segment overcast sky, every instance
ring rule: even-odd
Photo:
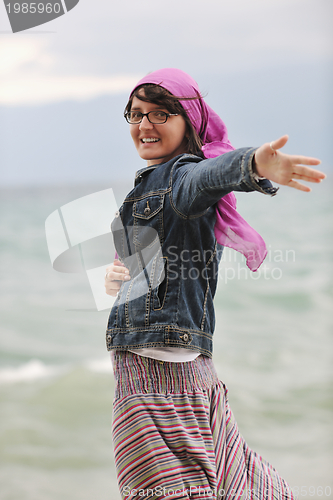
[[[89,99],[94,96],[128,91],[141,75],[161,67],[179,67],[192,74],[206,73],[210,76],[241,72],[247,69],[276,68],[291,63],[329,62],[332,58],[333,47],[332,36],[333,4],[331,0],[169,0],[165,1],[137,0],[116,1],[104,0],[81,0],[76,7],[60,18],[27,31],[14,34],[3,32],[10,29],[4,5],[0,5],[1,25],[1,70],[0,103],[5,104],[45,103],[67,99]]]
[[[333,48],[332,32],[333,4],[331,0],[218,0],[129,0],[123,1],[97,0],[81,0],[70,12],[48,23],[20,33],[12,34],[4,5],[0,3],[0,110],[6,110],[1,125],[8,130],[11,113],[25,112],[56,104],[87,103],[106,96],[118,96],[124,106],[126,95],[141,76],[161,67],[178,67],[189,73],[197,80],[209,103],[224,99],[227,116],[232,115],[227,103],[234,102],[235,118],[239,121],[242,106],[248,114],[254,111],[249,104],[252,99],[259,116],[263,116],[264,110],[282,109],[287,100],[291,115],[299,114],[299,107],[292,109],[303,91],[303,101],[317,99],[314,110],[305,110],[300,120],[316,120],[325,131],[332,126],[331,115],[332,96],[331,75]],[[318,136],[314,153],[329,141]],[[263,82],[265,75],[269,75],[269,81]],[[229,118],[230,125],[234,128],[233,119]],[[285,89],[280,94],[276,91],[281,88]]]

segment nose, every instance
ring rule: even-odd
[[[148,130],[153,128],[153,124],[150,123],[147,117],[148,116],[144,116],[139,126],[139,129],[142,130]]]

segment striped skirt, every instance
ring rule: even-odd
[[[116,383],[113,416],[113,436],[116,468],[120,492],[123,499],[212,500],[285,500],[294,498],[290,488],[273,467],[249,448],[239,432],[228,403],[226,386],[218,379],[211,359],[201,355],[192,362],[178,363],[163,362],[139,356],[128,351],[114,351],[114,370]]]

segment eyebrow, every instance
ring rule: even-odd
[[[156,108],[151,111],[161,110],[164,110],[168,108],[165,107],[158,107],[160,108]],[[141,107],[132,107],[131,110],[141,110]]]

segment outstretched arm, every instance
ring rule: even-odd
[[[286,135],[268,144],[267,143],[258,148],[255,153],[255,168],[258,175],[265,178],[282,185],[286,185],[307,192],[312,191],[309,187],[296,180],[319,183],[326,177],[324,173],[309,167],[305,165],[311,165],[315,166],[320,164],[320,160],[314,158],[296,155],[285,154],[279,151],[288,141],[288,136]]]

